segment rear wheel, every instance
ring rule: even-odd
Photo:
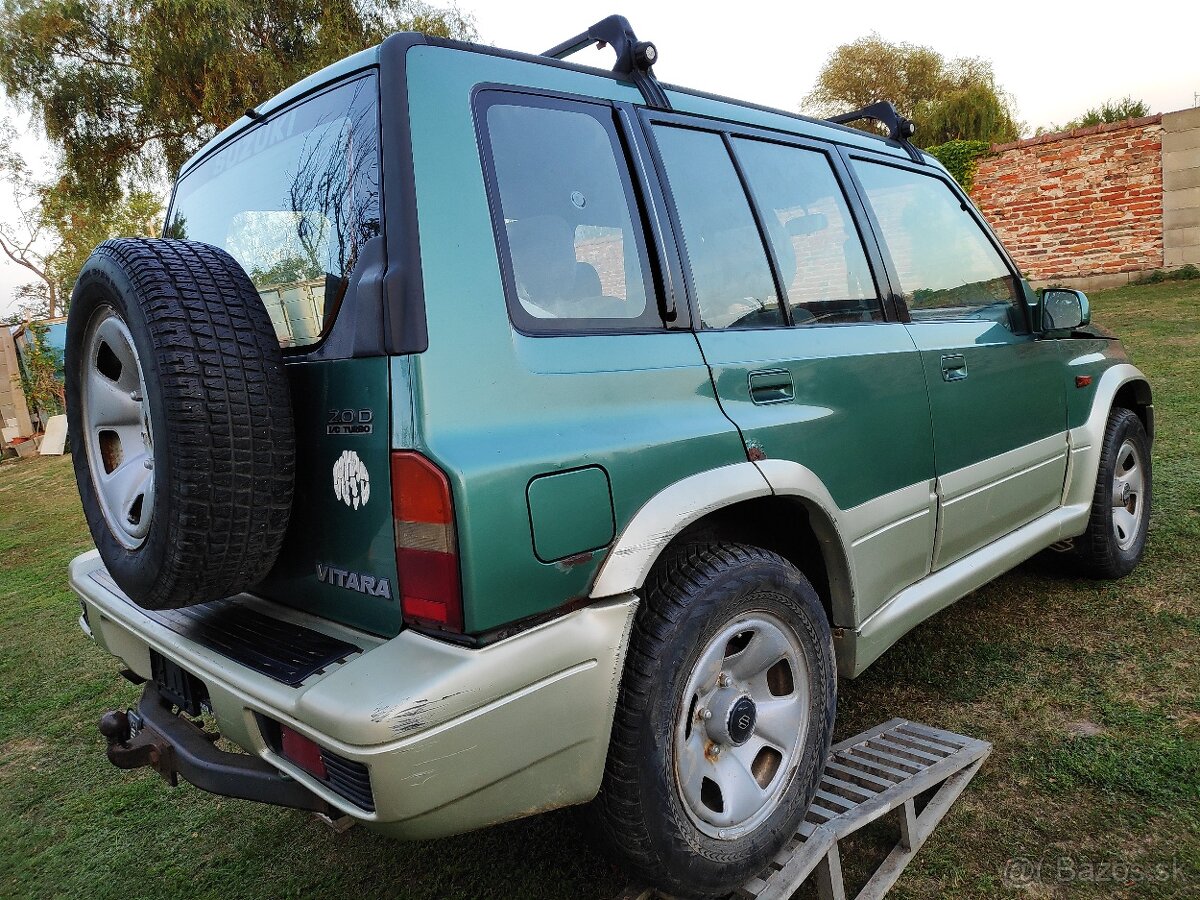
[[[836,678],[829,626],[816,593],[801,573],[785,559],[759,548],[733,543],[683,547],[651,576],[634,631],[622,685],[603,785],[592,809],[607,844],[626,865],[667,892],[683,896],[718,896],[729,893],[762,868],[796,829],[815,792],[829,748],[836,705]]]
[[[1141,421],[1134,412],[1120,407],[1112,409],[1106,428],[1088,528],[1074,543],[1076,562],[1083,574],[1096,578],[1115,579],[1131,573],[1144,554],[1151,510],[1152,474],[1149,441]]]

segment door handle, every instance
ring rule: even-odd
[[[941,357],[941,368],[943,380],[947,382],[959,381],[965,379],[968,375],[965,358],[962,354],[954,354]]]
[[[783,369],[772,369],[756,371],[749,374],[749,388],[752,401],[756,404],[761,405],[793,401],[795,394],[793,381],[790,371]]]

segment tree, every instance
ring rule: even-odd
[[[1070,121],[1067,125],[1067,129],[1119,122],[1129,119],[1145,117],[1151,114],[1150,107],[1143,100],[1135,100],[1127,96],[1119,100],[1106,100],[1099,107],[1087,109],[1079,118]]]
[[[954,139],[941,144],[925,147],[926,151],[939,160],[968,194],[972,191],[979,160],[990,153],[991,142]]]
[[[65,313],[71,287],[84,261],[97,244],[116,235],[152,235],[160,231],[161,202],[147,190],[122,190],[108,206],[90,203],[75,190],[69,176],[60,174],[45,181],[36,180],[25,161],[13,149],[17,135],[10,123],[0,123],[0,179],[9,181],[15,201],[8,215],[0,220],[0,251],[38,279],[17,289],[18,319],[53,317]]]
[[[822,117],[866,106],[878,100],[891,100],[900,112],[915,121],[918,125],[914,141],[924,147],[954,140],[1009,141],[1019,136],[1020,130],[1011,100],[997,85],[991,63],[983,58],[969,57],[948,59],[932,48],[905,43],[891,43],[875,33],[835,48],[823,67],[814,86],[803,102],[807,110]]]
[[[0,80],[13,99],[33,114],[62,154],[64,172],[80,195],[101,206],[114,202],[129,179],[160,180],[177,169],[204,141],[252,107],[310,73],[353,52],[373,45],[395,30],[416,29],[440,35],[473,37],[473,20],[455,9],[438,9],[416,0],[205,0],[5,0],[0,19]]]
[[[21,351],[21,373],[22,389],[29,404],[34,408],[44,427],[46,419],[65,411],[65,386],[62,377],[62,352],[50,346],[46,339],[48,328],[44,324],[32,323],[27,327],[29,342]]]
[[[1141,100],[1134,100],[1128,96],[1119,100],[1106,100],[1099,107],[1089,108],[1080,116],[1062,125],[1052,123],[1046,126],[1039,126],[1035,132],[1036,136],[1071,130],[1077,128],[1124,121],[1128,119],[1145,117],[1151,114],[1150,106]]]
[[[57,285],[50,271],[50,263],[56,243],[40,215],[40,196],[25,162],[13,148],[17,139],[16,130],[6,121],[0,124],[0,179],[10,181],[13,197],[13,203],[9,213],[0,220],[0,250],[7,258],[39,279],[39,283],[24,285],[18,289],[18,301],[21,307],[36,315],[41,314],[43,305],[48,315],[57,304]]]

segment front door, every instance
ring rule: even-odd
[[[677,241],[685,257],[693,321],[723,409],[741,431],[751,459],[785,460],[815,475],[837,505],[838,528],[851,559],[857,620],[861,621],[894,593],[929,573],[934,530],[933,457],[929,412],[920,359],[902,322],[889,321],[875,275],[881,264],[866,249],[838,174],[842,164],[831,144],[738,131],[717,132],[683,117],[655,114],[650,128],[669,190]]]
[[[929,391],[935,440],[940,506],[934,568],[941,568],[1059,506],[1067,459],[1063,362],[1059,342],[1037,340],[1029,330],[1017,274],[970,207],[939,172],[855,155],[851,163],[912,320],[907,328],[920,354]]]

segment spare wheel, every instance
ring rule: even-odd
[[[228,252],[199,242],[161,239],[119,239],[102,243],[85,263],[75,284],[68,319],[66,353],[66,389],[75,476],[89,530],[109,573],[131,600],[148,609],[174,608],[216,599],[252,588],[272,568],[284,537],[292,504],[295,448],[291,403],[281,350],[268,315],[250,279]]]

